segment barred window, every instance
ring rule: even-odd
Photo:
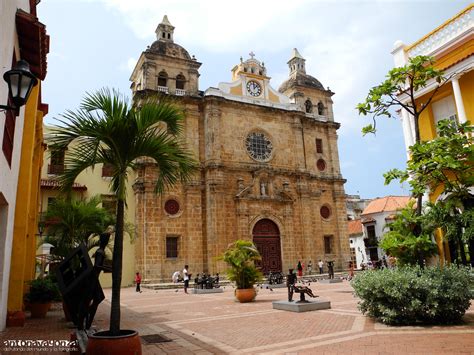
[[[167,237],[166,238],[166,258],[177,258],[178,256],[178,237],[174,236],[169,236]]]

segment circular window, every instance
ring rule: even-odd
[[[179,203],[175,200],[174,199],[170,199],[165,202],[164,208],[167,214],[168,213],[170,215],[174,215],[178,213],[180,209]]]
[[[319,159],[317,162],[317,167],[319,171],[324,171],[326,168],[326,164],[324,160],[323,159]]]
[[[246,139],[246,148],[248,153],[254,160],[261,161],[266,161],[270,159],[273,147],[271,142],[269,138],[265,134],[258,132],[253,132],[248,135]]]
[[[320,212],[321,216],[325,219],[328,219],[330,216],[331,215],[331,211],[329,207],[327,206],[322,206],[320,210]]]

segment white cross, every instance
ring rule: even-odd
[[[252,60],[253,58],[255,55],[255,54],[252,50],[249,54],[251,58]]]

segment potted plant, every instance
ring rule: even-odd
[[[229,267],[227,274],[228,279],[236,283],[236,288],[235,295],[239,302],[250,302],[254,300],[256,295],[256,291],[254,287],[255,283],[261,280],[263,276],[262,274],[255,265],[255,261],[262,259],[256,247],[251,241],[242,240],[238,240],[235,242],[230,244],[221,259],[227,263]]]
[[[25,296],[25,303],[27,303],[31,312],[31,318],[45,318],[47,313],[51,306],[53,300],[58,299],[58,293],[57,286],[48,278],[39,278],[29,282],[30,288],[29,292]]]
[[[130,173],[137,167],[137,163],[144,159],[155,164],[158,172],[154,191],[159,193],[179,182],[185,183],[190,180],[196,167],[195,162],[182,143],[181,136],[184,117],[183,110],[168,102],[158,101],[157,97],[148,97],[140,101],[140,105],[130,105],[125,97],[116,91],[103,89],[93,94],[87,94],[77,111],[67,111],[62,117],[61,124],[54,127],[52,134],[53,149],[63,149],[68,147],[68,153],[65,160],[66,168],[59,178],[63,191],[70,191],[78,175],[86,169],[93,168],[98,164],[106,164],[111,167],[112,174],[110,187],[117,201],[116,218],[112,266],[112,289],[110,321],[109,331],[101,331],[89,336],[87,354],[121,353],[141,354],[141,344],[137,331],[121,329],[120,288],[121,290],[124,224],[127,190],[127,183],[131,178]]]

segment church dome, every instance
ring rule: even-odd
[[[156,53],[156,54],[165,55],[170,57],[188,60],[192,60],[187,50],[181,46],[173,42],[168,42],[157,40],[147,49],[147,52]]]
[[[320,90],[325,90],[322,84],[317,79],[312,76],[302,72],[294,72],[287,80],[283,82],[279,88],[279,92],[283,93],[288,89],[297,86],[319,89]]]

